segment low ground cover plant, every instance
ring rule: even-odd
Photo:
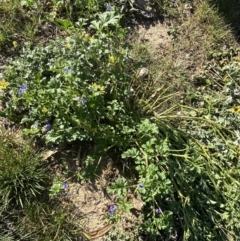
[[[4,79],[8,84],[5,89],[6,117],[12,120],[21,122],[25,128],[25,132],[31,134],[44,134],[47,142],[58,143],[64,141],[71,142],[77,139],[82,140],[102,139],[109,141],[108,145],[114,145],[113,139],[117,139],[125,123],[129,122],[129,117],[133,108],[131,87],[132,67],[133,63],[124,47],[123,39],[124,31],[119,25],[120,15],[116,15],[113,11],[108,11],[100,15],[99,21],[93,21],[90,26],[94,34],[87,34],[83,27],[87,22],[81,18],[78,23],[79,27],[72,32],[72,36],[49,42],[46,46],[40,45],[32,50],[30,45],[26,45],[20,58],[9,62],[4,71]],[[115,27],[115,33],[108,27]]]

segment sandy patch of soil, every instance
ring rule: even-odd
[[[172,41],[172,40],[168,33],[169,29],[166,24],[159,20],[154,21],[152,20],[146,20],[138,23],[134,26],[134,28],[138,36],[137,42],[138,40],[138,42],[146,44],[150,49],[150,50],[154,52],[159,49],[163,49],[167,48]]]
[[[115,164],[120,162],[116,154],[110,153],[102,158],[100,162],[94,165],[94,169],[95,177],[93,181],[72,181],[71,177],[66,181],[67,187],[64,191],[64,195],[62,199],[62,205],[66,205],[70,204],[74,206],[74,210],[72,213],[73,217],[77,217],[79,227],[83,228],[84,232],[93,240],[98,241],[103,241],[107,240],[107,234],[114,230],[125,231],[134,230],[134,229],[140,221],[140,212],[143,207],[143,203],[140,198],[132,194],[130,190],[126,196],[126,201],[132,203],[133,203],[130,213],[122,213],[118,207],[118,196],[107,193],[107,189],[115,179],[122,177],[119,168]],[[71,150],[62,150],[60,147],[59,151],[51,150],[53,151],[48,150],[43,157],[43,161],[46,161],[62,163],[62,160],[65,160],[67,165],[67,171],[71,174],[78,172],[83,168],[85,156],[84,152],[88,149],[83,147],[84,150],[81,155],[80,159],[77,158],[79,151],[75,148],[73,146]],[[110,214],[110,205],[116,205],[117,209],[115,214],[120,214],[121,219],[112,225],[109,223],[108,218]],[[54,163],[53,172],[62,173],[61,164],[58,168]]]
[[[113,198],[106,193],[99,181],[94,182],[74,183],[69,183],[69,194],[68,198],[71,203],[73,203],[76,208],[76,213],[80,214],[81,218],[80,222],[85,231],[92,237],[96,237],[97,234],[102,235],[104,234],[104,228],[109,225],[105,217],[109,214],[109,208],[114,202]],[[101,232],[102,229],[102,234]]]
[[[69,192],[68,199],[75,207],[76,215],[81,217],[80,220],[80,224],[83,228],[86,233],[91,237],[91,240],[100,241],[104,241],[108,233],[114,229],[123,230],[130,230],[134,228],[139,220],[139,214],[137,209],[133,208],[130,213],[126,214],[122,214],[122,219],[118,222],[113,225],[108,223],[106,217],[109,216],[109,209],[111,205],[117,204],[117,197],[113,195],[109,195],[106,191],[105,184],[104,186],[101,179],[94,182],[72,183],[69,184]],[[142,207],[141,201],[136,199],[129,195],[137,208]]]

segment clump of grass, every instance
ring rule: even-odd
[[[41,240],[60,240],[64,241],[69,240],[79,240],[77,237],[83,237],[84,241],[84,234],[87,239],[88,235],[84,233],[80,223],[80,217],[73,215],[74,210],[74,206],[70,204],[65,204],[58,202],[54,203],[54,204],[50,202],[46,203],[42,202],[32,202],[31,205],[24,206],[24,209],[20,210],[13,208],[0,214],[1,219],[0,224],[0,240],[24,240],[28,241]]]
[[[61,203],[57,200],[50,202],[48,194],[48,190],[50,186],[50,179],[46,165],[42,161],[42,156],[40,152],[37,152],[32,142],[28,140],[22,139],[20,131],[9,131],[1,128],[0,133],[0,221],[0,240],[62,240],[75,240],[74,237],[82,235],[82,229],[80,225],[76,223],[76,217],[71,214],[73,211],[73,206],[69,204],[68,205]]]
[[[213,7],[206,1],[200,1],[195,4],[195,10],[193,14],[178,28],[178,33],[177,38],[174,42],[173,53],[173,57],[175,64],[179,63],[192,74],[196,73],[208,59],[209,53],[212,51],[217,51],[223,48],[223,46],[229,46],[235,44],[233,36],[230,29],[225,23],[222,17],[218,14],[217,10]]]
[[[0,187],[1,207],[3,210],[7,209],[11,206],[19,207],[23,208],[26,204],[30,204],[33,199],[37,200],[42,194],[46,189],[46,185],[48,178],[46,171],[41,162],[41,155],[34,149],[29,141],[22,141],[21,143],[14,141],[14,133],[7,132],[1,129],[0,138]]]
[[[17,52],[19,46],[20,46],[24,39],[32,41],[35,37],[38,26],[40,23],[40,19],[41,15],[40,12],[33,8],[29,11],[31,9],[26,9],[20,4],[24,1],[5,1],[1,3],[0,10],[1,14],[0,19],[2,23],[0,29],[0,45],[1,53],[6,56],[12,55]]]
[[[25,209],[21,216],[22,218],[18,220],[17,225],[17,232],[20,237],[29,240],[57,240],[61,241],[70,240],[78,240],[75,238],[82,236],[82,229],[80,225],[76,222],[79,217],[77,218],[70,213],[73,212],[73,206],[69,205],[63,206],[59,203],[54,205],[50,203],[33,203]]]

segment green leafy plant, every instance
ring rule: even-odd
[[[211,59],[200,76],[196,76],[194,89],[189,88],[184,102],[185,106],[178,112],[181,128],[195,138],[196,144],[192,150],[196,159],[191,162],[192,167],[184,168],[185,177],[190,176],[186,172],[195,170],[197,173],[195,183],[200,181],[201,185],[198,184],[198,190],[202,190],[202,203],[193,198],[194,202],[190,204],[192,209],[195,203],[199,206],[204,204],[205,209],[208,213],[200,212],[202,216],[196,219],[203,218],[212,230],[205,228],[204,234],[210,238],[220,237],[222,241],[225,239],[234,240],[239,234],[239,226],[236,221],[238,214],[234,212],[235,207],[240,203],[235,201],[238,196],[237,192],[239,169],[239,150],[238,146],[239,140],[238,127],[238,116],[239,110],[238,106],[239,100],[238,94],[239,90],[238,78],[239,74],[238,54],[238,50],[231,49],[223,52],[213,52]],[[188,228],[185,238],[191,237],[191,228]],[[207,215],[212,217],[213,222],[207,219]],[[184,214],[191,216],[194,214]],[[227,221],[227,217],[232,217]],[[218,229],[213,229],[216,225]],[[187,226],[191,227],[190,222]],[[191,207],[188,207],[188,213]],[[189,199],[185,197],[185,200]]]
[[[116,228],[112,230],[107,234],[107,236],[105,238],[106,241],[118,240],[127,241],[135,241],[138,234],[137,235],[137,230],[136,230],[129,232],[127,232]]]
[[[93,35],[89,35],[82,29],[76,30],[71,37],[67,37],[65,40],[59,39],[49,42],[46,47],[40,45],[32,50],[30,44],[26,45],[20,58],[14,61],[9,62],[9,66],[5,68],[4,77],[9,84],[5,92],[5,96],[2,97],[6,104],[6,117],[15,121],[20,121],[25,128],[25,134],[45,135],[47,142],[58,143],[64,140],[70,142],[78,139],[83,140],[100,139],[108,141],[108,145],[113,145],[119,141],[123,141],[119,137],[122,127],[127,123],[131,121],[131,109],[134,107],[130,100],[132,95],[130,89],[133,62],[122,47],[126,47],[123,41],[125,31],[118,26],[117,20],[120,16],[116,16],[115,21],[110,23],[115,25],[115,34],[108,27],[109,19],[106,20],[106,24],[100,23],[101,28]],[[80,20],[78,26],[83,26],[83,20]],[[114,17],[113,13],[110,15]]]
[[[131,208],[132,208],[132,204],[128,202],[127,197],[127,193],[128,183],[126,179],[124,178],[119,178],[108,188],[108,192],[110,193],[117,194],[118,198],[119,198],[116,204],[117,205],[112,205],[110,208],[110,213],[109,211],[110,216],[109,218],[110,222],[116,222],[116,221],[121,219],[121,214],[124,213],[129,213]]]
[[[124,199],[126,191],[131,189],[133,193],[137,191],[145,205],[143,212],[145,214],[143,223],[140,226],[140,230],[148,237],[154,238],[159,237],[165,239],[175,233],[183,233],[183,240],[212,240],[213,238],[225,240],[227,236],[237,236],[239,231],[237,221],[238,214],[234,213],[235,207],[240,204],[236,201],[239,182],[235,179],[238,172],[238,164],[235,164],[235,175],[227,165],[233,165],[230,156],[226,159],[221,159],[221,163],[218,162],[219,155],[212,155],[198,142],[180,131],[175,130],[170,126],[156,118],[154,123],[147,119],[142,121],[137,127],[137,132],[130,148],[122,154],[123,158],[134,161],[138,175],[134,190],[131,185],[123,184],[123,180],[118,180],[111,185],[110,192],[114,192],[119,196],[119,200]],[[236,151],[231,154],[237,156]],[[226,219],[231,216],[231,221]],[[232,147],[230,151],[235,151]],[[215,228],[217,224],[218,229]]]
[[[53,183],[49,191],[49,197],[52,198],[56,197],[58,193],[59,194],[64,188],[64,185],[67,185],[65,184],[64,183],[61,176],[60,175],[56,175],[54,178]]]

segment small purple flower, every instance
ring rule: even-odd
[[[28,88],[26,84],[23,84],[21,88],[23,90],[27,90]]]
[[[109,4],[106,9],[107,11],[111,11],[112,8],[110,4]]]
[[[69,68],[65,67],[63,68],[63,72],[68,73],[73,73],[73,70]]]
[[[21,88],[19,89],[18,90],[18,95],[20,95],[24,93],[22,92],[28,89],[28,88],[26,84],[23,84]]]
[[[18,89],[18,95],[20,95],[24,92],[23,91],[20,87],[20,89]]]
[[[116,210],[116,206],[115,205],[111,205],[109,209],[109,214],[110,216],[114,216]]]
[[[87,100],[84,96],[81,100],[82,104],[84,104],[88,101]]]
[[[46,124],[45,126],[45,130],[48,131],[51,129],[51,125],[50,124]]]
[[[65,181],[62,185],[64,190],[65,189],[69,186],[68,185]]]
[[[110,207],[110,211],[115,211],[116,210],[116,206],[115,205],[111,205]]]
[[[144,188],[144,184],[139,184],[139,188],[142,188],[140,189]]]
[[[158,208],[157,210],[156,208],[156,214],[158,215],[163,214],[162,210],[160,209],[162,208]]]

